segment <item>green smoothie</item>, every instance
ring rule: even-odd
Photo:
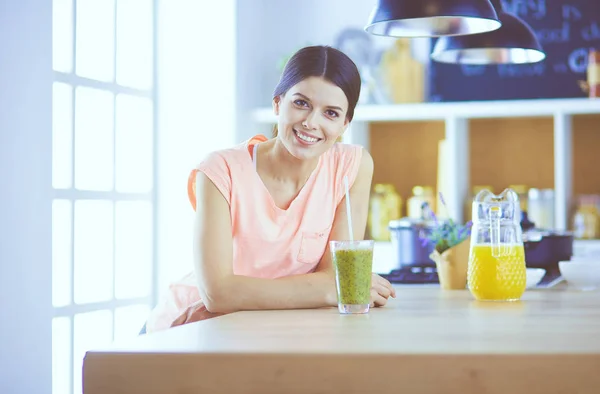
[[[334,263],[336,270],[336,275],[338,298],[339,304],[360,305],[366,305],[370,304],[370,295],[372,271],[373,251],[371,248],[367,249],[362,249],[339,249],[334,251],[333,256]]]

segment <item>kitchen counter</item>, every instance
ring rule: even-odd
[[[84,394],[110,394],[273,393],[297,394],[320,393],[471,393],[476,394],[537,393],[600,393],[600,292],[579,292],[562,289],[528,290],[520,303],[488,303],[474,301],[468,291],[441,291],[438,287],[398,286],[397,295],[386,307],[373,309],[368,315],[341,315],[334,309],[240,312],[147,335],[102,350],[88,352],[84,362]]]

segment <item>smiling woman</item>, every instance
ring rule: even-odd
[[[273,98],[274,102],[290,91],[294,86],[311,77],[318,77],[341,89],[345,97],[337,99],[343,103],[330,109],[329,116],[346,118],[350,123],[354,114],[354,109],[359,98],[361,84],[360,75],[354,63],[342,52],[333,48],[325,46],[313,46],[300,49],[287,63],[277,86],[274,91]],[[305,98],[304,104],[310,104],[310,99],[300,94],[300,99]],[[346,107],[347,113],[342,109]],[[276,127],[275,134],[279,131]]]
[[[364,239],[373,169],[372,157],[360,146],[336,143],[352,119],[360,91],[360,76],[354,63],[342,52],[326,46],[315,46],[301,49],[288,62],[273,96],[273,109],[278,118],[278,134],[270,139],[260,135],[234,147],[214,152],[202,161],[190,174],[188,188],[191,205],[195,209],[194,270],[181,280],[173,284],[168,295],[152,312],[146,330],[151,332],[240,310],[313,308],[338,305],[329,240],[346,240],[352,230],[354,240]],[[388,281],[373,273],[370,304],[382,307],[395,292]],[[343,181],[346,176],[349,182],[353,228],[349,230]]]
[[[336,85],[321,77],[311,76],[298,83],[286,94],[275,95],[273,102],[275,112],[279,117],[279,121],[276,127],[274,135],[278,137],[280,125],[285,126],[280,129],[285,131],[286,122],[294,121],[301,124],[287,124],[296,138],[304,144],[314,144],[326,140],[330,140],[334,142],[339,142],[341,138],[340,130],[344,132],[349,122],[346,112],[343,108],[348,108],[348,99],[342,90]],[[328,136],[316,136],[314,129],[319,116],[325,117],[323,132],[329,131]],[[311,117],[307,116],[307,111],[311,111]],[[279,113],[283,111],[286,117]],[[292,148],[287,144],[288,149]]]

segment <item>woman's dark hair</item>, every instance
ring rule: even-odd
[[[287,91],[300,82],[309,77],[322,77],[342,89],[345,94],[348,101],[348,108],[346,117],[350,122],[353,117],[355,108],[359,98],[361,86],[361,78],[358,70],[354,62],[346,55],[342,52],[334,48],[327,46],[310,46],[301,49],[292,56],[287,63],[284,69],[278,84],[273,93],[273,98],[284,95]],[[275,136],[277,132],[275,129]]]

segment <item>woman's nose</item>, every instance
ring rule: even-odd
[[[316,123],[315,116],[314,114],[310,114],[302,123],[303,127],[304,127],[309,130],[315,130],[316,128]]]
[[[302,122],[303,127],[308,130],[313,130],[315,129],[313,125],[312,127],[312,124],[310,124],[309,125],[308,120],[304,120],[306,121]]]

